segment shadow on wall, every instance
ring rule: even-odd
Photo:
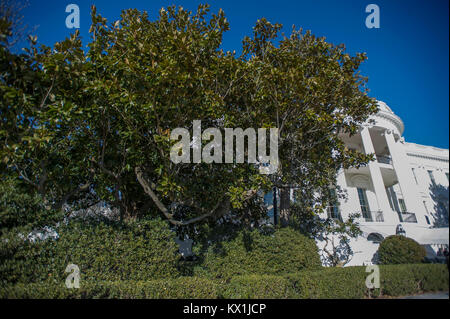
[[[434,202],[434,209],[435,213],[433,214],[434,220],[433,227],[449,227],[449,187],[434,184],[430,186],[430,191],[431,197]]]
[[[371,260],[371,261],[373,265],[376,265],[380,263],[379,259],[378,248],[377,250],[373,256]]]
[[[379,246],[384,239],[384,238],[381,234],[377,233],[371,233],[367,238],[367,240],[372,242],[377,245],[377,249],[373,256],[372,257],[371,261],[373,265],[379,264],[379,259],[378,250]]]

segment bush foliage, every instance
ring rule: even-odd
[[[410,264],[412,265],[384,265],[380,266],[380,289],[368,289],[365,284],[368,273],[366,273],[366,267],[361,266],[341,268],[325,268],[319,271],[307,271],[289,275],[287,277],[293,286],[294,297],[299,298],[329,299],[334,298],[345,299],[350,298],[354,299],[370,297],[389,296],[401,296],[420,293],[430,291],[448,291],[449,279],[448,271],[445,265]]]
[[[214,278],[229,278],[233,276],[258,274],[259,275],[277,275],[295,272],[305,269],[317,268],[321,266],[318,250],[315,241],[290,228],[282,228],[274,231],[262,232],[258,230],[249,231],[245,230],[238,231],[233,238],[226,240],[216,240],[211,243],[210,240],[206,240],[201,252],[202,262],[200,267],[196,269],[195,274]]]
[[[318,299],[332,299],[336,298],[340,299],[357,298],[363,298],[366,292],[365,279],[368,274],[365,271],[365,267],[348,267],[344,268],[324,268],[320,270],[299,272],[299,273],[290,274],[286,276],[293,288],[295,298]]]
[[[22,298],[41,299],[39,298],[66,299],[78,298],[87,299],[98,298],[107,299],[111,298],[132,299],[190,299],[207,298],[211,299],[217,297],[217,285],[212,281],[204,278],[184,277],[160,280],[142,281],[111,281],[89,282],[81,284],[79,289],[67,289],[64,284],[48,283],[17,284],[0,290],[0,298]]]
[[[262,275],[246,275],[244,276],[238,276],[234,277],[228,282],[222,284],[220,292],[220,296],[227,299],[272,299],[283,299],[291,297],[292,293],[290,289],[289,281],[287,279],[280,276]]]
[[[64,273],[68,264],[76,264],[80,269],[81,280],[88,281],[106,280],[110,281],[127,280],[151,280],[157,278],[168,278],[177,276],[178,248],[174,240],[174,233],[170,231],[166,222],[157,219],[153,220],[132,221],[125,223],[119,223],[104,221],[87,221],[75,220],[56,228],[59,236],[58,240],[46,240],[33,243],[23,239],[13,230],[3,236],[0,252],[1,266],[0,264],[1,283],[24,283],[48,281],[55,282],[63,282],[69,273]]]
[[[282,276],[264,275],[252,275],[236,276],[229,280],[218,280],[196,277],[188,277],[170,278],[146,281],[107,281],[91,282],[80,281],[80,289],[67,289],[63,283],[45,282],[27,284],[23,283],[7,286],[0,286],[0,298],[172,298],[188,299],[197,298],[271,298],[275,299],[294,298],[312,298],[316,299],[347,298],[359,299],[363,298],[385,296],[401,296],[432,291],[448,291],[449,279],[448,271],[445,265],[435,264],[414,265],[386,265],[380,266],[380,289],[368,290],[365,285],[366,274],[365,267],[325,268],[318,270],[307,270]]]
[[[448,291],[449,285],[449,273],[446,265],[438,264],[409,264],[407,265],[384,265],[380,266],[380,273],[381,289],[380,294],[384,295],[395,296],[413,294],[429,291]]]
[[[9,229],[28,226],[33,227],[42,227],[46,225],[54,223],[63,216],[59,211],[51,210],[47,210],[40,195],[34,192],[30,192],[28,188],[17,180],[15,180],[9,177],[2,178],[0,181],[0,234]]]
[[[381,264],[412,264],[419,263],[423,262],[426,252],[424,248],[418,243],[413,239],[398,235],[394,235],[388,237],[382,241],[378,250],[378,257]]]

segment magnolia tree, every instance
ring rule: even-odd
[[[238,218],[242,216],[251,221],[259,220],[264,213],[258,200],[258,191],[268,191],[273,185],[281,188],[283,221],[287,224],[289,212],[288,188],[295,186],[300,201],[314,198],[312,205],[305,205],[305,209],[320,210],[329,199],[327,195],[329,187],[335,185],[335,174],[341,168],[365,164],[371,157],[346,149],[338,133],[355,134],[358,126],[377,110],[375,101],[367,96],[366,79],[358,74],[358,67],[366,58],[364,54],[348,55],[343,46],[336,46],[301,30],[293,30],[290,37],[279,37],[280,25],[274,25],[263,19],[257,22],[251,38],[244,38],[241,56],[221,50],[222,35],[230,28],[222,10],[210,15],[207,5],[200,5],[195,13],[174,7],[160,10],[158,19],[151,21],[147,13],[136,10],[124,10],[119,20],[109,23],[92,7],[91,39],[85,51],[78,32],[51,48],[37,45],[35,37],[30,37],[32,44],[21,56],[11,53],[6,46],[11,30],[10,20],[3,18],[0,24],[0,86],[1,128],[0,132],[2,171],[18,178],[42,195],[48,208],[57,209],[68,203],[79,203],[87,198],[89,203],[105,201],[120,209],[121,218],[136,218],[143,215],[160,214],[175,226],[183,227],[216,220],[231,211]],[[261,174],[258,165],[237,160],[208,163],[197,161],[174,163],[169,156],[175,141],[170,139],[171,132],[178,127],[193,132],[193,124],[199,120],[206,128],[215,128],[223,133],[226,128],[277,128],[279,166],[272,174]],[[246,144],[243,154],[248,158],[250,151]],[[210,137],[202,141],[202,147],[210,141]]]
[[[368,116],[376,112],[375,101],[367,96],[366,79],[357,72],[359,66],[367,57],[362,53],[353,57],[346,53],[343,45],[336,46],[326,42],[324,38],[317,38],[309,32],[296,31],[294,27],[290,38],[284,37],[276,47],[273,43],[282,25],[273,25],[264,19],[257,22],[252,39],[248,38],[244,39],[244,56],[248,57],[247,64],[246,77],[251,86],[252,103],[249,104],[254,125],[273,126],[279,128],[279,147],[280,167],[277,173],[271,176],[272,182],[281,189],[280,214],[282,224],[286,224],[289,219],[289,189],[295,188],[297,202],[306,203],[303,208],[320,212],[329,201],[329,189],[336,186],[336,173],[339,169],[366,163],[371,157],[346,149],[338,133],[355,134],[359,124],[367,120]]]

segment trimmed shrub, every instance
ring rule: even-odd
[[[375,290],[374,295],[403,296],[417,293],[420,291],[418,282],[414,275],[411,271],[414,268],[409,265],[388,265],[380,267],[380,290]]]
[[[283,299],[292,297],[292,291],[289,285],[289,281],[281,276],[259,275],[248,275],[246,276],[239,276],[233,277],[229,282],[221,284],[220,296],[227,299],[238,299],[236,298],[245,299]]]
[[[448,271],[445,265],[429,264],[413,264],[411,265],[384,265],[380,266],[380,289],[374,289],[370,290],[366,287],[365,282],[369,273],[365,271],[366,267],[362,266],[339,268],[326,268],[316,271],[304,271],[297,273],[284,276],[289,282],[294,298],[331,299],[345,299],[349,298],[356,299],[381,296],[401,296],[432,291],[448,291],[449,279]]]
[[[444,265],[415,265],[412,270],[412,274],[413,273],[421,291],[448,291],[449,287],[449,275],[448,268]]]
[[[39,227],[55,223],[62,218],[63,212],[46,209],[40,196],[34,192],[29,192],[29,190],[16,179],[7,177],[0,180],[0,234],[4,233],[9,229],[20,227],[28,226],[32,228]]]
[[[214,242],[207,247],[202,256],[202,263],[194,273],[196,275],[214,278],[229,278],[234,276],[255,274],[264,275],[278,275],[295,272],[305,269],[315,269],[321,267],[320,259],[315,241],[290,228],[282,228],[268,234],[264,234],[257,230],[249,231],[239,231],[234,239]]]
[[[197,277],[183,277],[144,281],[102,281],[96,282],[80,281],[80,289],[67,289],[63,282],[20,283],[8,286],[0,285],[0,298],[149,298],[176,298],[180,299],[195,298],[268,298],[278,299],[291,298],[317,298],[321,299],[340,298],[351,298],[356,299],[374,296],[401,296],[416,293],[443,290],[448,292],[449,278],[448,270],[445,265],[433,264],[423,264],[421,265],[386,265],[380,266],[380,280],[381,288],[370,291],[365,286],[366,275],[370,274],[365,272],[366,267],[326,268],[313,271],[309,270],[283,276],[257,275],[236,276],[228,280],[213,280]]]
[[[354,299],[359,298],[364,298],[367,289],[365,285],[365,280],[368,273],[365,273],[365,267],[348,267],[344,268],[324,268],[320,270],[312,271],[305,271],[294,274],[290,274],[286,276],[294,292],[294,298],[311,299],[346,299],[350,298]]]
[[[174,234],[165,222],[158,220],[144,220],[124,223],[103,221],[73,221],[56,229],[60,239],[40,241],[33,243],[19,239],[17,233],[9,233],[7,238],[2,238],[1,260],[0,269],[1,280],[4,284],[21,282],[25,283],[46,281],[57,282],[63,282],[68,274],[64,272],[68,264],[74,264],[79,267],[81,280],[86,281],[148,280],[162,278],[170,278],[179,276],[176,266],[179,258],[177,245],[174,239]],[[3,248],[4,243],[8,246]]]
[[[398,296],[418,293],[430,291],[448,291],[449,285],[449,274],[446,265],[436,264],[413,264],[409,265],[384,265],[380,266],[380,272],[381,294],[393,296]]]
[[[80,288],[67,289],[64,284],[46,283],[19,284],[0,289],[0,298],[15,298],[38,299],[46,298],[49,299],[106,299],[110,298],[131,299],[208,299],[217,298],[217,284],[210,280],[204,278],[184,277],[179,277],[181,278],[160,280],[144,281],[92,282],[80,282]]]
[[[20,282],[26,282],[45,281],[50,278],[53,271],[48,271],[52,266],[47,258],[49,255],[47,242],[40,242],[32,243],[25,239],[27,234],[32,229],[26,228],[18,228],[6,231],[4,230],[0,240],[0,285],[5,285]]]
[[[414,264],[423,262],[426,252],[424,248],[413,239],[398,235],[394,235],[388,237],[382,241],[378,250],[378,257],[381,264]]]

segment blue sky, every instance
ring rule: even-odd
[[[246,35],[251,35],[252,27],[257,19],[264,17],[273,23],[283,23],[285,33],[289,35],[292,25],[312,31],[316,36],[325,36],[328,41],[336,44],[344,43],[350,53],[367,52],[368,59],[361,68],[362,73],[369,77],[370,95],[386,102],[405,123],[405,130],[404,134],[406,141],[445,148],[449,146],[449,0],[391,0],[387,1],[373,0],[317,0],[313,1],[257,0],[238,1],[232,0],[209,0],[212,12],[223,9],[230,24],[230,30],[224,36],[223,46],[225,50],[240,52],[242,38]],[[148,11],[152,19],[156,17],[161,7],[176,4],[195,12],[198,4],[207,1],[182,1],[133,0],[121,1],[91,0],[49,1],[29,0],[29,7],[24,11],[25,21],[29,26],[38,26],[36,33],[39,42],[49,45],[61,40],[74,31],[65,27],[66,14],[65,9],[68,4],[73,3],[79,6],[81,14],[80,32],[86,45],[89,39],[90,13],[90,4],[95,4],[98,12],[112,22],[118,18],[122,9],[135,8]],[[369,29],[365,27],[366,6],[373,3],[380,7],[380,29]]]

